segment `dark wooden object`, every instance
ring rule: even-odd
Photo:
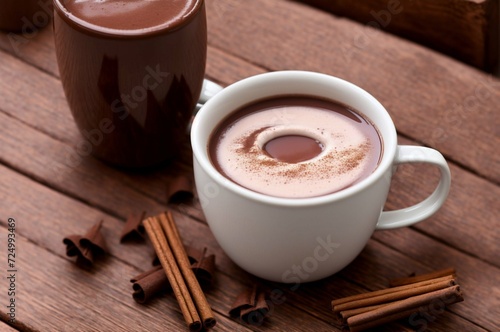
[[[452,266],[456,268],[466,301],[453,306],[437,319],[425,322],[431,331],[499,331],[498,284],[500,280],[500,261],[498,257],[500,238],[500,180],[499,129],[500,80],[433,51],[384,32],[373,33],[369,27],[293,2],[279,0],[207,1],[209,28],[208,77],[224,85],[251,75],[271,70],[298,69],[319,71],[347,79],[369,91],[386,106],[396,123],[402,144],[423,144],[442,150],[450,163],[453,179],[449,199],[439,213],[414,227],[376,233],[358,258],[339,274],[321,281],[293,288],[289,285],[264,283],[268,288],[282,292],[283,297],[273,302],[270,314],[261,326],[248,326],[230,318],[228,312],[235,297],[256,280],[233,264],[214,240],[197,203],[175,207],[175,215],[185,244],[205,246],[217,255],[216,283],[207,296],[216,314],[218,331],[339,331],[329,306],[331,299],[386,287],[388,279]],[[111,168],[88,156],[73,155],[73,148],[81,141],[64,98],[55,60],[51,28],[40,31],[15,49],[8,34],[0,34],[0,256],[0,270],[6,271],[8,218],[16,218],[19,279],[17,286],[18,313],[16,329],[23,331],[142,331],[185,330],[175,297],[168,295],[154,300],[146,306],[135,303],[128,279],[150,268],[152,249],[144,244],[119,244],[122,225],[130,213],[145,210],[150,216],[167,208],[165,186],[172,170],[168,168],[146,173],[132,173]],[[81,271],[65,256],[64,235],[83,233],[101,218],[110,253],[90,271]],[[417,165],[401,167],[396,174],[386,209],[400,208],[416,202],[429,193],[437,177],[435,169]],[[7,279],[0,278],[0,290],[6,299]],[[402,321],[402,325],[418,330],[423,325]],[[401,331],[397,327],[386,326],[383,331]],[[357,41],[369,35],[362,48]]]
[[[331,12],[336,15],[348,17],[365,25],[385,30],[405,38],[427,46],[487,72],[499,74],[500,52],[499,43],[500,37],[499,0],[353,0],[297,0]]]

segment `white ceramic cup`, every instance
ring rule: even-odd
[[[387,111],[374,97],[362,89],[342,79],[318,73],[299,71],[282,71],[262,74],[239,81],[222,90],[206,102],[194,119],[191,130],[191,142],[194,155],[194,169],[196,185],[202,208],[210,228],[221,247],[234,262],[245,270],[257,276],[268,280],[287,283],[297,283],[313,281],[332,275],[353,261],[363,248],[375,230],[389,229],[412,225],[432,215],[442,206],[449,192],[451,177],[449,168],[443,156],[436,150],[423,147],[398,145],[395,126]],[[378,129],[383,142],[383,154],[379,165],[375,171],[362,181],[335,193],[311,198],[282,198],[270,196],[249,190],[229,180],[218,172],[210,160],[207,146],[212,133],[221,120],[240,107],[263,98],[288,94],[299,94],[331,99],[350,106],[369,118]],[[434,192],[423,201],[413,206],[395,211],[383,212],[393,173],[399,163],[427,163],[437,166],[440,171],[440,180]]]

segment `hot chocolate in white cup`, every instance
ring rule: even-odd
[[[230,258],[243,269],[263,279],[287,283],[298,283],[318,280],[334,274],[353,261],[365,246],[374,231],[408,226],[428,218],[440,208],[448,195],[451,179],[449,168],[443,156],[436,150],[423,147],[398,145],[396,131],[393,122],[385,108],[369,93],[347,81],[324,74],[300,71],[281,71],[262,74],[236,82],[215,95],[204,105],[194,119],[191,129],[191,141],[194,157],[194,171],[197,190],[206,219],[217,241]],[[305,95],[329,100],[350,106],[371,121],[377,129],[383,143],[383,152],[378,166],[371,175],[357,183],[342,190],[321,196],[305,198],[287,198],[271,196],[249,190],[228,179],[217,171],[210,159],[208,148],[210,138],[220,122],[233,112],[250,103],[270,97],[283,95]],[[395,211],[383,212],[393,172],[398,164],[413,162],[427,163],[437,166],[440,171],[440,180],[434,192],[423,201],[413,206]]]

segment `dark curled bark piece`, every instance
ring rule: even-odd
[[[174,204],[187,203],[192,201],[194,197],[193,188],[193,181],[191,177],[185,174],[180,174],[175,177],[168,183],[167,188],[167,199],[168,203]]]
[[[80,235],[69,235],[63,239],[63,242],[66,246],[66,255],[69,257],[73,257],[78,255],[83,251],[83,247],[81,247],[80,243],[80,239],[83,237]]]
[[[86,234],[80,239],[80,244],[85,247],[89,248],[95,253],[104,253],[108,251],[105,239],[102,234],[101,229],[104,222],[101,220],[88,230]]]
[[[66,253],[68,257],[77,257],[76,262],[77,265],[84,268],[90,268],[92,265],[96,256],[104,254],[107,250],[106,242],[100,231],[103,221],[101,220],[88,230],[86,234],[82,236],[80,235],[70,235],[64,238],[63,242],[66,246]]]
[[[205,247],[203,251],[200,256],[195,256],[194,255],[195,259],[192,263],[192,269],[196,277],[200,283],[204,287],[210,287],[212,283],[215,270],[215,255],[206,255],[207,250]]]
[[[266,300],[266,293],[258,289],[257,285],[255,285],[251,288],[246,289],[238,295],[233,304],[229,312],[230,316],[235,318],[238,317],[245,322],[252,325],[261,324],[265,317],[269,311],[269,307]]]
[[[253,306],[256,295],[257,288],[255,284],[252,288],[249,288],[244,290],[240,293],[239,294],[233,303],[229,312],[230,316],[233,317],[239,317],[241,312],[241,310],[250,308]]]
[[[257,292],[257,298],[253,307],[241,310],[240,315],[241,319],[245,322],[251,325],[260,325],[264,321],[265,317],[269,311],[269,307],[266,300],[266,294],[263,292]]]
[[[131,213],[128,217],[126,222],[123,228],[122,227],[122,232],[120,236],[120,243],[131,241],[137,241],[137,242],[145,240],[145,230],[142,224],[142,220],[144,219],[146,212],[142,211],[141,213]]]

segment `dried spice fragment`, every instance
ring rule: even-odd
[[[184,174],[180,174],[175,177],[168,183],[167,188],[167,199],[168,203],[174,204],[187,203],[192,201],[194,197],[193,188],[193,181],[191,176]]]
[[[191,267],[196,277],[200,283],[203,288],[207,288],[211,286],[213,282],[213,278],[215,270],[215,255],[206,255],[207,250],[206,246],[201,253],[197,255],[193,253],[191,253],[190,257],[193,257],[193,261]]]
[[[148,302],[152,298],[158,295],[166,292],[171,289],[168,279],[165,274],[161,266],[156,266],[156,267],[135,277],[130,280],[133,284],[132,288],[134,292],[133,297],[135,301],[142,304]]]
[[[229,312],[230,316],[235,318],[238,317],[247,324],[255,325],[259,325],[262,323],[269,311],[269,307],[266,300],[266,293],[260,290],[256,284],[251,288],[246,289],[239,294],[235,300]]]
[[[191,331],[197,331],[203,328],[207,329],[216,326],[216,320],[213,312],[200,285],[191,269],[191,265],[175,221],[170,211],[168,211],[155,217],[148,218],[143,222],[149,238],[160,260],[163,269],[168,279],[178,303],[187,325]]]
[[[76,262],[77,265],[84,268],[90,268],[94,261],[95,257],[105,254],[108,250],[105,240],[101,233],[101,229],[103,224],[102,220],[98,222],[87,231],[85,235],[70,235],[64,238],[63,242],[66,246],[66,253],[68,257],[77,257]]]
[[[139,303],[146,303],[152,298],[161,294],[171,289],[168,279],[161,267],[158,259],[156,258],[152,263],[156,263],[152,269],[135,277],[130,280],[133,284],[133,298]],[[203,251],[186,245],[186,252],[194,274],[201,286],[205,289],[211,285],[215,269],[215,255],[206,255],[206,247]]]
[[[132,241],[143,241],[145,238],[145,230],[142,222],[145,216],[146,212],[142,211],[141,213],[131,213],[128,217],[126,222],[122,230],[120,238],[120,243]]]

